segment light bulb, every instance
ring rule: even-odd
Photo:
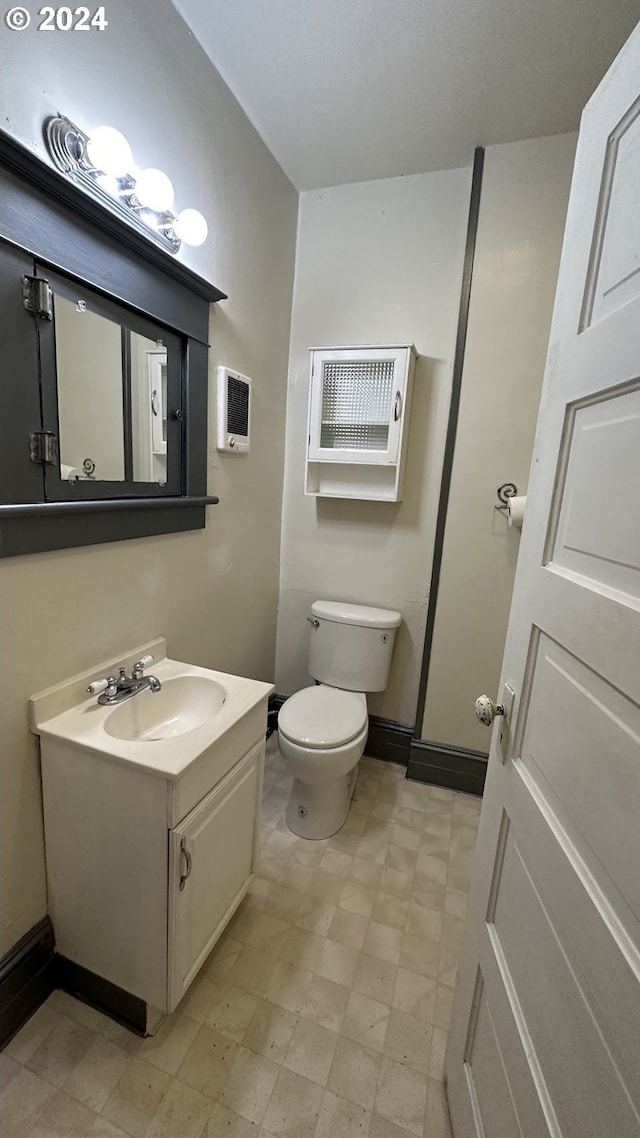
[[[133,164],[133,159],[131,149],[125,137],[117,130],[108,126],[100,126],[92,134],[87,144],[87,155],[93,167],[112,177],[119,177],[128,173]]]
[[[136,179],[134,193],[141,206],[148,208],[157,212],[164,212],[171,209],[174,199],[174,189],[169,177],[158,169],[150,168],[142,171]]]
[[[206,240],[208,233],[208,228],[206,220],[200,212],[194,209],[188,208],[179,213],[173,224],[173,228],[178,238],[191,246],[199,246]]]

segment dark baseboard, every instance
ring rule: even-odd
[[[369,732],[366,747],[366,753],[368,757],[399,763],[406,767],[409,760],[409,748],[413,732],[413,728],[388,719],[369,715]],[[268,724],[272,731],[277,724],[277,714],[288,697],[275,692],[269,699]]]
[[[30,930],[6,955],[0,963],[0,1048],[4,1047],[56,987],[55,974],[55,951],[53,930],[50,919],[46,917]]]
[[[56,955],[56,986],[73,996],[97,1008],[138,1034],[145,1036],[147,1027],[147,1006],[146,1002],[65,957]]]
[[[428,741],[411,740],[407,778],[482,796],[485,781],[488,756],[481,752]]]
[[[369,716],[369,732],[366,747],[367,756],[408,766],[410,746],[413,733],[413,728],[388,719],[375,716]]]

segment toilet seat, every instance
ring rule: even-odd
[[[300,690],[285,701],[279,713],[278,730],[292,742],[308,748],[319,750],[342,746],[357,737],[367,724],[367,707],[365,693],[346,691],[321,684]]]

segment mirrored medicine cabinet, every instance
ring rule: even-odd
[[[218,501],[207,493],[207,342],[209,305],[224,295],[10,138],[0,133],[0,532],[1,557],[204,527],[206,507]]]

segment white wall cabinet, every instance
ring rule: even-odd
[[[311,348],[311,363],[305,493],[311,495],[387,501],[401,501],[415,357],[415,348],[407,345],[363,348]]]

